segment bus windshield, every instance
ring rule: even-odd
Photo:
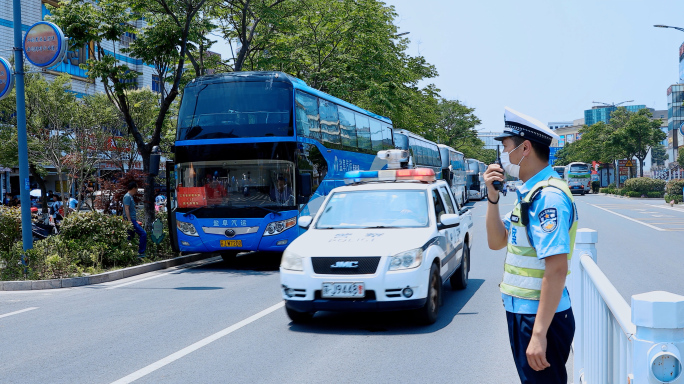
[[[581,164],[570,165],[570,171],[568,172],[575,173],[585,173],[589,172],[589,169],[587,165]]]
[[[342,192],[334,193],[324,208],[316,225],[316,229],[340,229],[385,227],[406,228],[426,227],[428,223],[428,209],[425,191],[411,190],[398,191],[376,190],[374,191]]]
[[[294,180],[294,162],[279,160],[219,160],[182,163],[178,165],[178,174],[177,199],[179,208],[220,207],[287,207],[292,210],[295,206]]]
[[[280,82],[225,82],[203,84],[185,88],[184,94],[179,112],[177,140],[282,136],[293,136],[292,109],[292,87],[286,83]]]

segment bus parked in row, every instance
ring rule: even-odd
[[[394,129],[394,141],[396,148],[409,151],[412,161],[413,168],[429,168],[434,170],[437,179],[442,179],[442,161],[440,157],[440,152],[437,144],[405,129]]]
[[[565,166],[554,166],[553,169],[560,177],[562,179],[564,179],[565,171]]]
[[[467,202],[466,181],[466,167],[464,154],[448,146],[442,144],[438,144],[441,159],[443,180],[444,178],[450,186],[452,191],[458,202],[459,206],[463,206]]]
[[[474,199],[481,200],[485,198],[487,191],[483,176],[486,169],[484,162],[474,159],[466,159],[466,187],[468,195],[468,200],[472,200]]]
[[[310,87],[303,81],[281,72],[236,72],[201,77],[190,82],[185,88],[179,112],[175,148],[175,162],[167,165],[169,221],[174,248],[184,252],[220,252],[227,260],[244,251],[283,251],[303,231],[296,225],[299,215],[315,215],[329,191],[344,184],[343,178],[346,171],[382,169],[388,163],[376,156],[378,150],[394,149],[392,121]],[[436,145],[433,152],[419,150],[417,158],[440,167]]]
[[[564,178],[572,193],[579,193],[583,195],[590,192],[591,188],[591,170],[589,164],[578,162],[572,162],[565,167]]]

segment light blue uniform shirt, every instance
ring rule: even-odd
[[[570,252],[570,236],[569,232],[574,220],[577,220],[575,209],[569,197],[558,188],[549,187],[543,189],[532,203],[529,213],[529,224],[526,229],[531,244],[535,249],[539,259],[559,254],[566,254]],[[506,311],[521,314],[536,314],[539,306],[539,301],[519,298],[501,293]],[[552,177],[561,178],[549,165],[516,190],[519,202],[531,189],[534,185],[541,181],[547,180]],[[571,305],[567,287],[563,293],[556,312],[560,312],[569,309]],[[511,211],[503,219],[506,229],[510,232],[511,216]],[[540,223],[544,219],[544,228]]]

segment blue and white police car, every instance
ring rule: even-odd
[[[452,289],[463,289],[467,286],[470,266],[470,249],[472,242],[472,217],[467,208],[460,209],[445,180],[435,180],[434,170],[418,168],[347,172],[345,176],[346,186],[333,189],[315,216],[299,217],[298,225],[309,230],[294,241],[284,252],[280,268],[282,294],[286,302],[287,314],[293,322],[309,321],[317,311],[341,311],[414,310],[423,324],[433,324],[438,317],[443,282],[449,279]]]

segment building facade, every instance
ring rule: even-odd
[[[503,132],[494,132],[488,131],[490,132],[478,132],[478,138],[484,142],[484,149],[492,149],[496,150],[497,146],[501,146],[501,142],[494,139],[495,137],[500,136]]]
[[[573,125],[573,122],[571,121],[566,121],[562,122],[549,122],[547,125],[550,129],[555,130],[561,128],[568,127]]]
[[[667,116],[667,142],[666,144],[670,162],[677,161],[678,148],[683,145],[682,125],[684,122],[684,107],[682,106],[684,102],[684,84],[672,84],[667,90],[668,111]]]
[[[596,106],[591,109],[584,111],[584,117],[586,125],[592,125],[600,121],[606,123],[610,122],[611,113],[615,111],[619,107],[611,106]],[[625,108],[631,112],[636,112],[647,107],[644,105],[630,105],[628,106],[620,106]]]

